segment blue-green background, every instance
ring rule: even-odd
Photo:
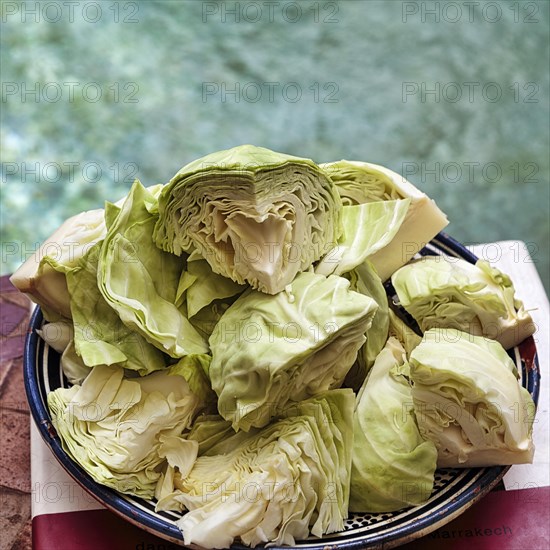
[[[76,5],[72,18],[61,1],[34,16],[34,2],[2,2],[2,146],[2,271],[9,272],[67,216],[125,195],[135,175],[146,185],[167,181],[184,163],[209,152],[243,143],[251,143],[325,162],[342,158],[370,160],[409,174],[409,179],[436,200],[452,221],[447,232],[467,243],[519,238],[527,242],[547,290],[549,284],[549,2],[418,2],[351,0],[330,2],[303,0],[297,4],[281,0],[269,6],[263,1],[213,2],[186,1],[98,2],[102,17],[94,6]],[[222,86],[234,91],[238,82],[241,94],[221,94]],[[71,98],[68,83],[78,83]],[[296,83],[303,95],[295,102]],[[53,83],[63,91],[56,99]],[[28,92],[38,86],[39,98]],[[94,102],[97,88],[103,94]],[[404,96],[404,87],[415,92]]]

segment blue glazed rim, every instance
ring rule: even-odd
[[[183,539],[179,529],[168,517],[152,515],[134,504],[117,492],[97,483],[67,455],[53,425],[44,399],[46,388],[38,367],[42,361],[45,343],[37,333],[44,321],[41,309],[37,306],[30,321],[24,349],[24,384],[31,414],[44,441],[70,476],[104,506],[131,523],[155,535],[183,546]],[[437,507],[437,513],[431,513],[428,504],[412,509],[404,524],[387,528],[375,526],[328,535],[320,539],[313,538],[297,542],[296,547],[314,550],[325,550],[328,546],[348,550],[357,550],[369,548],[391,548],[404,544],[429,533],[451,521],[484,496],[499,483],[510,466],[467,469],[465,480],[467,488],[458,494],[445,494],[430,500],[430,505]],[[508,351],[511,355],[517,349],[521,360],[524,383],[537,405],[540,388],[540,369],[533,337],[529,337],[517,348]],[[474,264],[479,259],[460,243],[442,231],[421,251],[420,255],[446,254],[464,259]],[[231,548],[241,550],[251,550],[246,545],[234,544]],[[288,550],[288,546],[269,546],[275,550]],[[418,509],[418,518],[413,512]]]

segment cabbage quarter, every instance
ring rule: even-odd
[[[283,290],[299,272],[307,269],[333,246],[341,234],[341,200],[330,178],[311,160],[279,153],[249,144],[211,154],[192,162],[181,169],[164,188],[159,198],[159,219],[154,230],[154,238],[158,246],[164,250],[179,255],[196,251],[207,260],[214,272],[229,278],[240,284],[248,283],[254,288],[269,294],[275,294]]]

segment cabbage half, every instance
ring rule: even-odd
[[[430,441],[423,439],[417,426],[412,404],[411,389],[402,369],[406,360],[405,351],[395,338],[391,337],[377,358],[364,384],[358,393],[354,421],[354,438],[351,477],[350,510],[356,512],[381,512],[394,511],[404,507],[422,504],[430,497],[433,487],[437,456],[436,446]]]
[[[185,264],[184,259],[160,250],[152,240],[153,229],[158,218],[155,212],[156,199],[153,193],[136,181],[117,215],[110,221],[107,234],[101,248],[98,266],[98,286],[106,302],[117,312],[124,324],[162,351],[175,358],[191,354],[202,354],[208,351],[206,342],[176,305],[178,285]]]
[[[481,259],[474,265],[462,259],[426,256],[403,267],[392,276],[392,282],[401,304],[415,319],[423,331],[437,327],[451,327],[477,335],[482,335],[497,340],[508,350],[534,333],[535,326],[529,314],[524,310],[522,302],[515,298],[515,290],[509,277]]]
[[[62,318],[71,318],[70,299],[65,274],[76,266],[83,255],[96,243],[104,238],[106,231],[103,208],[80,213],[68,219],[41,245],[39,249],[20,266],[10,279],[13,285],[26,294],[36,303],[41,306],[45,318],[50,321],[56,321]]]
[[[130,380],[125,378],[123,369],[113,366],[100,366],[94,368],[81,386],[76,385],[69,388],[60,388],[48,394],[48,404],[52,417],[52,421],[66,451],[95,481],[121,492],[145,498],[152,498],[164,459],[159,454],[159,448],[162,437],[181,434],[190,424],[201,401],[192,393],[183,376],[169,375],[170,371],[160,371],[147,376]],[[196,457],[197,443],[193,443]]]
[[[159,482],[157,496],[161,509],[189,509],[177,523],[183,534],[185,543],[210,548],[228,548],[237,537],[252,547],[265,542],[293,545],[296,539],[305,539],[311,533],[317,537],[343,529],[347,511],[352,439],[352,420],[354,396],[351,390],[334,390],[302,402],[283,412],[282,418],[263,429],[246,434],[239,432],[210,447],[189,470],[186,447],[191,441],[180,438],[167,441],[170,452],[168,469]],[[210,420],[211,429],[204,433],[209,439],[216,429]],[[228,427],[218,420],[221,433]]]
[[[438,467],[471,467],[528,463],[532,461],[534,450],[531,435],[535,406],[529,392],[517,382],[515,365],[501,345],[495,341],[448,328],[444,329],[430,329],[424,335],[423,342],[412,351],[410,358],[410,375],[413,383],[412,392],[416,417],[422,435],[435,443],[438,450]]]
[[[383,281],[390,277],[394,271],[405,264],[449,223],[446,216],[429,197],[420,191],[402,176],[384,167],[366,162],[344,160],[320,165],[335,184],[344,205],[356,205],[381,201],[395,201],[401,199],[410,199],[410,204],[404,219],[397,232],[390,242],[380,250],[371,255],[370,259]]]
[[[214,272],[229,278],[240,284],[249,283],[252,287],[270,294],[277,293],[293,280],[297,273],[308,268],[334,245],[341,233],[341,201],[331,181],[319,167],[311,160],[278,153],[250,145],[245,145],[210,154],[183,167],[164,188],[159,199],[159,218],[154,235],[157,245],[164,250],[178,254],[197,250],[208,262]]]
[[[350,290],[349,280],[335,276],[326,277],[309,272],[299,274],[286,291],[273,296],[251,289],[239,297],[220,319],[210,338],[212,357],[209,373],[213,388],[218,396],[218,410],[223,417],[232,421],[234,428],[247,430],[251,427],[263,427],[289,401],[298,401],[332,388],[339,387],[356,358],[378,307],[372,298]]]

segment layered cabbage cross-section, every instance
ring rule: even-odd
[[[460,258],[446,258],[442,256],[427,256],[412,262],[401,268],[393,274],[391,279],[400,303],[414,318],[423,332],[431,328],[440,328],[451,327],[476,335],[481,335],[498,341],[507,349],[512,348],[534,333],[536,328],[530,315],[516,295],[512,281],[507,275],[483,260],[478,260],[474,265]]]
[[[155,226],[154,238],[160,248],[178,255],[196,250],[206,259],[214,271],[240,284],[249,283],[252,287],[270,294],[277,293],[293,280],[297,273],[308,268],[324,254],[337,240],[341,232],[341,200],[330,178],[311,160],[279,153],[263,148],[245,145],[210,154],[183,167],[164,188],[159,198],[159,220]]]
[[[159,510],[189,510],[177,522],[186,544],[209,548],[228,548],[237,537],[245,544],[252,547],[264,543],[294,545],[297,540],[342,530],[348,513],[354,395],[351,389],[341,389],[324,393],[282,411],[281,418],[260,430],[227,434],[198,456],[191,468],[188,459],[197,440],[173,437],[165,438],[160,452],[168,457],[168,467],[159,480],[156,493]],[[227,426],[223,421],[208,421],[211,427],[201,434],[209,441],[214,432],[224,434]],[[198,433],[199,449],[204,448]]]
[[[410,372],[414,410],[422,436],[433,441],[438,449],[438,467],[473,467],[532,463],[534,450],[532,432],[535,410],[535,404],[529,392],[518,382],[516,366],[499,342],[480,336],[476,336],[451,328],[441,329],[433,328],[425,333],[422,341],[410,355]]]
[[[81,385],[75,385],[69,388],[59,388],[48,394],[48,404],[52,417],[52,422],[61,439],[65,451],[97,482],[123,493],[145,498],[152,498],[164,459],[158,452],[162,438],[180,434],[189,427],[201,403],[200,398],[192,392],[188,383],[178,370],[165,369],[146,376],[129,379],[124,377],[124,369],[114,366],[96,366]]]

